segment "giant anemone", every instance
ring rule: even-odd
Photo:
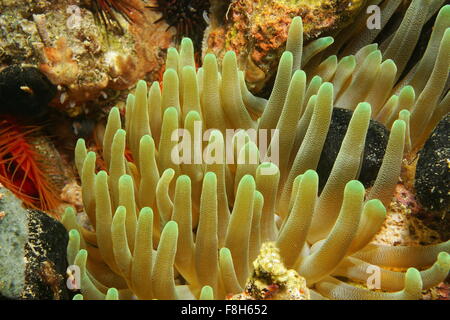
[[[74,210],[68,209],[63,219],[70,236],[68,251],[69,262],[81,268],[81,294],[76,298],[97,299],[165,299],[211,297],[222,300],[227,294],[242,292],[262,243],[274,241],[285,266],[295,270],[305,279],[313,298],[352,299],[421,299],[421,289],[433,287],[446,278],[450,267],[450,241],[426,246],[389,246],[370,243],[382,226],[400,171],[404,154],[418,149],[436,124],[449,109],[446,87],[450,60],[449,5],[439,11],[428,46],[419,62],[408,73],[404,70],[424,20],[418,18],[425,9],[427,1],[413,0],[399,29],[379,47],[372,43],[377,31],[365,31],[341,45],[328,48],[339,53],[322,60],[312,44],[303,49],[301,18],[293,18],[285,51],[280,60],[273,89],[268,100],[254,96],[247,89],[234,52],[226,53],[219,69],[216,57],[210,54],[205,55],[202,68],[195,69],[193,43],[187,38],[182,40],[180,51],[169,49],[162,87],[156,82],[148,89],[144,80],[138,83],[135,93],[128,97],[124,122],[117,108],[111,110],[104,135],[102,158],[106,170],[96,171],[96,154],[88,151],[83,140],[77,142],[76,165],[81,178],[84,207],[93,227],[89,230],[77,224]],[[373,186],[368,192],[357,179],[369,124],[372,117],[391,130],[384,157]],[[319,177],[315,172],[330,125],[333,107],[351,109],[353,113],[334,165],[322,191],[318,193]],[[380,266],[381,292],[345,283],[342,277],[365,282],[369,265]],[[252,132],[269,129],[269,147],[263,150],[252,138]],[[237,129],[230,140],[235,162],[226,161],[227,129]],[[182,159],[202,153],[214,161],[184,164]],[[194,133],[198,123],[205,129],[211,129],[205,142]],[[280,156],[277,163],[268,161],[277,151]],[[172,134],[181,128],[186,129],[174,139]],[[197,145],[197,150],[186,149],[187,145]],[[384,10],[396,11],[386,4]]]

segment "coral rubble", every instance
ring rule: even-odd
[[[134,1],[135,8],[140,11],[142,16],[131,24],[121,16],[116,17],[127,32],[118,32],[109,28],[98,21],[95,10],[90,6],[84,6],[84,1],[75,0],[49,1],[7,0],[0,4],[1,15],[0,20],[0,68],[12,64],[26,64],[39,67],[58,88],[58,97],[53,104],[71,116],[75,116],[91,111],[101,103],[105,96],[112,105],[117,98],[114,90],[125,90],[134,85],[137,80],[147,76],[157,78],[164,49],[171,44],[172,31],[166,31],[166,23],[153,24],[159,14],[145,9],[143,1]],[[110,7],[100,6],[105,10]]]
[[[275,300],[310,300],[309,289],[307,288],[305,279],[298,275],[296,271],[291,269],[289,270],[283,265],[279,250],[274,243],[267,242],[262,244],[260,253],[253,263],[254,271],[247,281],[244,292],[233,296],[228,299],[233,300],[264,300],[268,299]]]

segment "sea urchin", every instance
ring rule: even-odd
[[[130,23],[135,22],[136,17],[135,13],[142,13],[139,4],[138,6],[139,1],[133,0],[96,0],[88,2],[88,6],[104,25],[108,26],[115,22],[123,32],[123,28],[120,23],[118,19],[118,15],[121,15],[126,21]]]
[[[209,12],[210,2],[209,0],[155,0],[155,4],[149,7],[154,10],[161,12],[162,16],[155,23],[165,20],[169,27],[176,27],[176,41],[179,43],[183,36],[191,38],[196,45],[200,44],[202,39],[203,31],[208,26],[203,14]]]

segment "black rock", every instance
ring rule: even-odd
[[[424,145],[423,149],[419,153],[419,157],[416,168],[415,183],[416,194],[421,204],[430,210],[440,212],[448,212],[450,203],[449,189],[450,187],[450,146],[449,142],[450,136],[450,113],[446,113],[448,114],[441,120]]]
[[[350,109],[333,108],[332,118],[327,136],[317,168],[317,172],[319,176],[319,190],[322,190],[330,174],[343,140],[348,128],[349,123],[353,113]],[[380,123],[371,119],[366,137],[362,166],[358,180],[362,182],[366,188],[373,185],[381,165],[383,159],[389,136],[389,131]]]
[[[1,242],[0,249],[0,299],[40,300],[45,299],[57,300],[70,298],[70,294],[66,286],[67,254],[68,235],[66,230],[60,222],[40,211],[23,209],[19,200],[7,190],[0,185],[0,211],[2,215],[0,222],[0,238]]]
[[[29,221],[28,225],[29,229],[29,236],[28,241],[25,247],[25,256],[28,262],[26,269],[25,278],[26,286],[22,298],[25,299],[66,299],[69,297],[66,287],[65,275],[68,266],[66,252],[67,252],[68,234],[64,226],[58,221],[52,218],[43,212],[35,210],[28,210],[29,214]]]
[[[3,69],[0,73],[0,115],[7,115],[25,119],[41,117],[47,113],[49,109],[48,104],[56,95],[57,89],[40,70],[34,67],[23,67],[19,65],[13,65]]]

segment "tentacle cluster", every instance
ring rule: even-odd
[[[96,154],[87,150],[83,140],[77,142],[76,165],[81,176],[84,206],[94,232],[77,225],[74,210],[68,210],[62,221],[70,232],[69,263],[80,266],[82,275],[81,292],[87,299],[137,298],[141,299],[224,298],[226,294],[241,292],[262,243],[275,240],[286,267],[295,269],[305,278],[314,298],[365,299],[419,299],[423,290],[444,280],[450,268],[450,242],[420,247],[392,247],[369,244],[383,222],[399,173],[408,136],[412,138],[412,145],[419,145],[422,134],[412,135],[420,118],[422,128],[431,126],[442,102],[434,98],[435,103],[425,110],[421,101],[430,96],[439,97],[448,74],[449,30],[441,26],[449,21],[443,19],[450,7],[446,6],[440,12],[431,42],[435,48],[427,53],[437,57],[435,65],[423,61],[430,59],[426,53],[419,65],[426,65],[420,75],[428,78],[417,99],[411,97],[411,89],[407,86],[400,90],[399,96],[390,97],[400,67],[392,60],[382,61],[382,54],[374,45],[362,46],[355,55],[342,58],[333,57],[313,66],[314,50],[302,48],[302,20],[296,17],[291,24],[286,52],[282,55],[272,94],[267,101],[252,95],[246,88],[243,75],[238,69],[235,52],[227,52],[220,71],[215,55],[207,54],[200,69],[195,69],[192,41],[183,38],[180,51],[169,50],[162,86],[155,82],[149,89],[144,81],[139,82],[134,95],[127,97],[126,118],[122,124],[118,108],[111,109],[105,133],[102,156],[108,170],[95,172]],[[381,119],[391,130],[385,156],[373,188],[366,196],[362,183],[356,182],[370,117]],[[318,177],[315,171],[329,127],[333,105],[355,110],[335,163],[322,193],[318,196]],[[409,268],[406,272],[381,271],[383,293],[353,286],[340,280],[342,276],[361,281],[367,280],[369,266]],[[263,149],[253,136],[268,129],[268,147]],[[387,52],[396,62],[398,58],[393,47],[397,40],[393,41]],[[408,37],[407,28],[401,26],[395,37]],[[205,137],[198,136],[197,129],[211,129]],[[412,110],[411,121],[408,114],[397,116],[399,110]],[[391,104],[388,116],[380,117],[387,104]],[[313,77],[298,68],[302,65],[313,72]],[[133,162],[124,157],[126,149],[131,151]],[[281,155],[279,161],[270,161],[275,154]],[[229,137],[227,129],[238,129]],[[234,162],[226,158],[231,152]],[[445,78],[441,69],[445,62]],[[413,1],[413,6],[423,1]]]

